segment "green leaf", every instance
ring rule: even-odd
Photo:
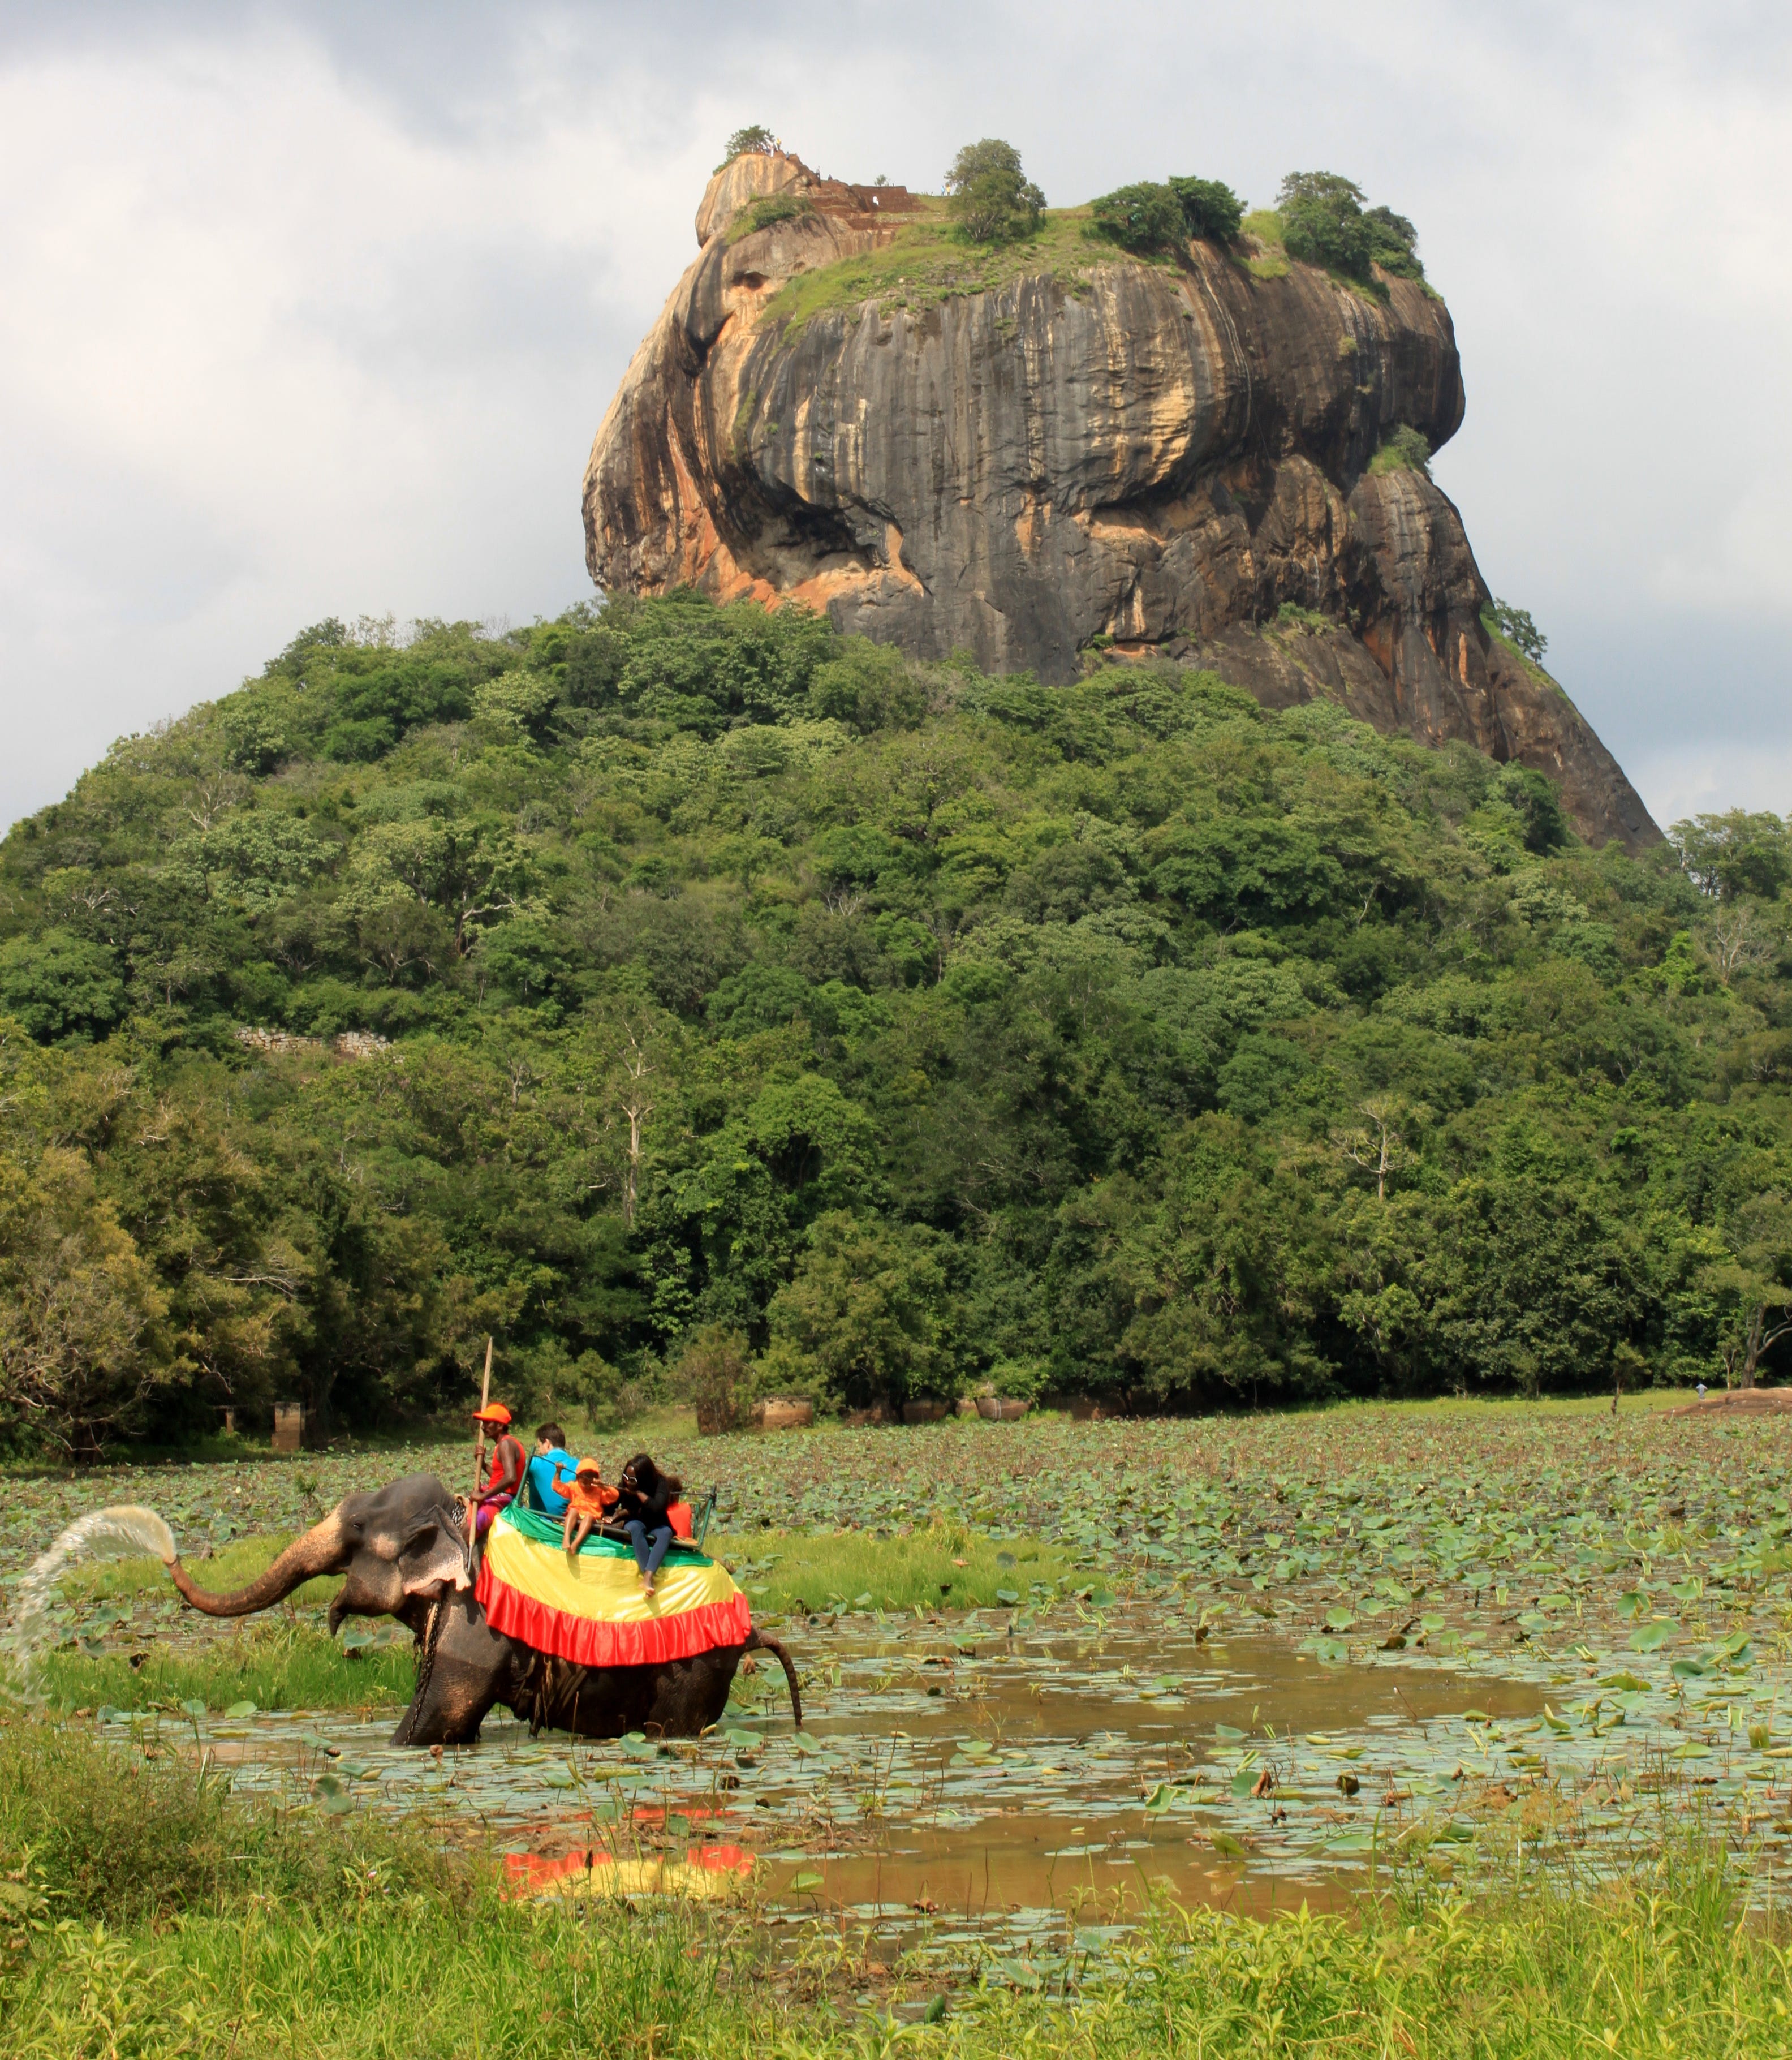
[[[190,1699],[182,1702],[179,1707],[183,1713],[196,1720],[202,1719],[207,1715],[207,1706],[202,1699]]]
[[[792,1743],[799,1755],[806,1757],[818,1755],[824,1748],[808,1731],[796,1731],[792,1734]]]
[[[1166,1783],[1158,1783],[1144,1802],[1143,1807],[1147,1813],[1156,1815],[1162,1814],[1169,1808],[1172,1798],[1171,1791]]]
[[[996,1599],[998,1603],[1006,1606],[1017,1605],[1020,1599],[1018,1592],[1012,1589],[1002,1588],[996,1591]]]
[[[1217,1854],[1225,1858],[1242,1858],[1247,1857],[1247,1848],[1235,1838],[1223,1830],[1214,1830],[1208,1833],[1209,1844]]]
[[[241,1721],[253,1718],[258,1714],[257,1705],[252,1700],[242,1699],[230,1704],[223,1713],[226,1719],[235,1721]]]
[[[1678,1627],[1677,1623],[1667,1619],[1656,1619],[1633,1631],[1628,1642],[1631,1648],[1639,1652],[1648,1652],[1658,1650],[1667,1643]]]
[[[790,1890],[798,1893],[812,1893],[820,1889],[824,1885],[824,1876],[819,1873],[806,1870],[795,1875],[789,1884]]]

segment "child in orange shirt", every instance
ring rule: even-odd
[[[603,1520],[608,1511],[618,1501],[618,1491],[602,1483],[600,1462],[594,1457],[580,1459],[569,1483],[559,1467],[556,1466],[554,1487],[568,1497],[569,1503],[563,1528],[563,1547],[569,1555],[576,1556],[594,1526]]]

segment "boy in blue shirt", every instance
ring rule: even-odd
[[[525,1505],[555,1520],[563,1519],[569,1507],[569,1499],[557,1483],[557,1472],[569,1476],[573,1472],[573,1461],[565,1447],[565,1434],[558,1423],[549,1423],[538,1427],[534,1452],[526,1465],[523,1498]]]

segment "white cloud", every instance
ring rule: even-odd
[[[654,12],[618,6],[265,6],[241,14],[142,2],[0,19],[0,689],[10,747],[0,769],[0,820],[50,799],[118,733],[229,687],[305,622],[328,613],[530,617],[585,591],[577,494],[585,449],[636,341],[694,249],[689,220],[722,137],[740,120],[765,118],[824,169],[931,184],[967,136],[1010,135],[1056,201],[1175,169],[1220,175],[1263,201],[1291,166],[1334,166],[1411,215],[1457,320],[1469,385],[1468,422],[1438,463],[1494,585],[1543,621],[1566,681],[1664,819],[1680,812],[1695,741],[1700,792],[1753,794],[1774,752],[1790,750],[1792,412],[1782,369],[1792,348],[1792,98],[1788,23],[1766,7],[1646,6],[1269,5],[1250,11],[1139,3],[1096,20],[1083,6],[911,6],[852,25],[813,5]]]

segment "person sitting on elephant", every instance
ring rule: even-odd
[[[649,1455],[640,1452],[629,1461],[620,1476],[616,1517],[629,1539],[647,1595],[653,1594],[654,1577],[674,1539],[674,1531],[668,1511],[681,1493],[681,1483],[676,1477],[660,1472]]]
[[[538,1427],[533,1455],[527,1463],[521,1496],[523,1505],[553,1519],[564,1518],[569,1501],[561,1483],[561,1471],[572,1470],[573,1461],[565,1446],[565,1434],[557,1423],[548,1422]]]
[[[469,1504],[467,1513],[467,1541],[469,1550],[476,1547],[499,1511],[513,1499],[523,1479],[525,1456],[521,1443],[509,1430],[511,1415],[505,1405],[493,1403],[474,1414],[473,1421],[498,1433],[492,1459],[490,1473],[485,1487],[477,1492]]]
[[[619,1491],[602,1483],[600,1463],[594,1456],[581,1459],[570,1481],[565,1481],[557,1468],[556,1485],[563,1488],[568,1503],[563,1531],[563,1548],[575,1557],[595,1525],[604,1521],[619,1499]]]

